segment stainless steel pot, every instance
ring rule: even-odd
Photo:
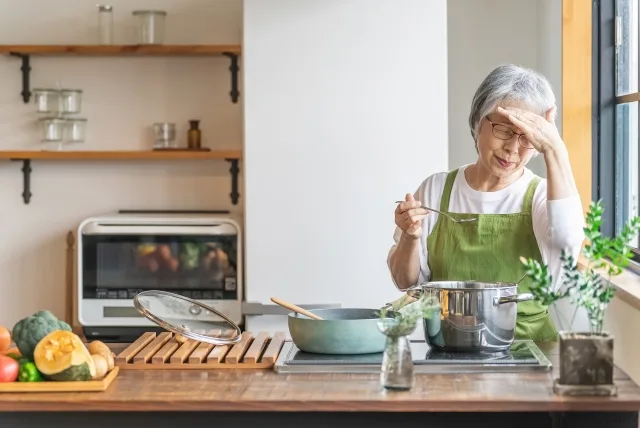
[[[426,341],[433,348],[447,352],[500,352],[508,349],[514,340],[517,312],[517,303],[532,300],[534,295],[527,293],[517,294],[517,284],[510,283],[468,281],[438,281],[425,283],[407,292],[409,296],[417,299],[424,293],[428,296],[435,297],[440,304],[440,311],[431,318],[423,320]]]

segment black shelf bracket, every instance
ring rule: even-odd
[[[10,52],[10,55],[16,57],[20,58],[22,61],[21,71],[22,73],[22,90],[21,94],[25,104],[29,102],[31,97],[30,84],[30,73],[31,69],[30,64],[30,55],[13,52]]]
[[[238,61],[238,55],[234,53],[228,52],[224,52],[224,55],[230,58],[231,63],[229,69],[231,76],[231,89],[229,93],[231,97],[232,103],[237,103],[239,97],[238,80],[238,74],[239,70]]]
[[[22,162],[23,166],[21,170],[23,174],[23,190],[22,197],[25,204],[29,204],[32,196],[31,189],[31,181],[30,181],[32,169],[31,166],[31,159],[10,159],[13,161]]]
[[[229,171],[231,175],[231,191],[230,195],[231,199],[233,205],[237,205],[239,198],[238,182],[239,168],[239,159],[225,159],[232,164]]]

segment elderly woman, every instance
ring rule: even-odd
[[[425,281],[470,280],[516,282],[525,274],[520,257],[532,258],[548,264],[555,281],[561,278],[561,251],[567,248],[576,258],[582,244],[584,219],[581,203],[572,173],[567,149],[554,124],[556,112],[555,98],[549,82],[536,72],[512,65],[495,68],[480,85],[472,101],[469,125],[478,155],[476,162],[450,171],[433,174],[425,179],[414,194],[408,194],[395,210],[395,243],[390,250],[388,262],[392,277],[398,289],[403,290]],[[557,332],[546,307],[534,301],[519,302],[515,337],[542,341],[556,340]],[[542,154],[547,172],[547,180],[541,179],[526,167],[531,158]],[[475,222],[457,223],[424,208],[425,206],[448,213],[457,218],[478,218]],[[519,285],[519,292],[526,292],[529,283],[527,278]]]

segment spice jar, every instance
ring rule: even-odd
[[[133,16],[138,20],[138,42],[141,44],[162,44],[164,39],[164,32],[166,12],[164,11],[148,10],[138,10],[133,12]]]
[[[187,133],[188,149],[197,149],[201,148],[201,131],[199,128],[199,120],[189,120],[190,127]]]

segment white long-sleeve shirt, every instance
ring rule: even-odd
[[[567,249],[577,259],[584,237],[583,229],[585,222],[581,202],[579,196],[551,201],[547,200],[547,181],[543,178],[538,185],[534,194],[532,219],[534,232],[543,260],[548,265],[556,288],[561,284],[562,273],[560,256],[563,249]],[[448,211],[460,213],[493,214],[507,214],[520,212],[526,190],[534,175],[532,171],[526,168],[522,177],[504,189],[493,192],[482,192],[472,189],[466,181],[464,171],[470,165],[466,165],[460,168],[452,187]],[[447,171],[431,175],[425,179],[414,194],[414,198],[430,208],[447,211],[447,207],[439,207],[447,175]],[[430,271],[428,264],[427,236],[431,233],[439,214],[431,212],[422,222],[423,235],[420,239],[420,268],[419,283],[430,280]],[[394,233],[394,242],[388,254],[388,263],[401,236],[401,231],[397,226]],[[513,263],[521,263],[516,258]]]

